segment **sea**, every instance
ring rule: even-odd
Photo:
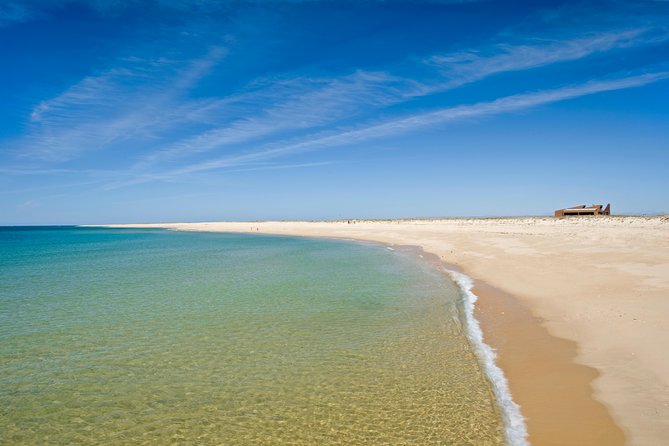
[[[181,232],[159,229],[121,229],[69,227],[1,227],[0,232],[0,445],[15,445],[495,445],[506,444],[505,417],[485,363],[469,333],[465,293],[447,276],[413,252],[364,242],[278,236]]]

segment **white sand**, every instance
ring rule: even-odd
[[[579,347],[578,361],[599,370],[602,374],[594,382],[595,396],[609,408],[617,424],[623,428],[630,444],[652,446],[669,443],[669,218],[665,217],[586,217],[562,219],[544,218],[467,219],[379,221],[332,222],[186,223],[128,226],[160,227],[199,231],[244,232],[351,238],[405,245],[417,245],[450,263],[459,265],[466,273],[516,297],[526,304],[535,315],[543,319],[552,335],[576,341]]]

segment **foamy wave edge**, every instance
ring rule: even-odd
[[[482,365],[485,373],[492,387],[495,396],[500,407],[504,426],[504,430],[507,446],[530,446],[527,437],[527,430],[524,418],[521,413],[519,405],[513,401],[507,380],[502,371],[496,364],[496,352],[483,341],[483,333],[479,323],[474,316],[474,307],[478,297],[472,292],[473,284],[472,279],[464,274],[448,269],[444,269],[456,283],[464,295],[464,308],[467,325],[467,334]]]

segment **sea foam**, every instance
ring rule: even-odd
[[[474,316],[474,307],[478,297],[472,292],[473,284],[472,279],[466,275],[449,269],[445,269],[461,290],[464,296],[464,307],[467,324],[467,334],[473,345],[475,353],[479,358],[500,407],[504,425],[506,441],[509,446],[529,446],[525,421],[521,414],[519,405],[513,401],[507,380],[502,371],[495,363],[496,355],[495,351],[483,341],[483,334],[478,321]]]

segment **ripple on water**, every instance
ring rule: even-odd
[[[503,428],[494,398],[469,345],[458,317],[458,290],[441,275],[406,254],[377,247],[344,242],[273,237],[145,231],[72,229],[33,232],[29,244],[17,234],[9,241],[5,232],[0,269],[2,326],[0,336],[0,443],[5,444],[358,444],[422,444],[503,445]]]

